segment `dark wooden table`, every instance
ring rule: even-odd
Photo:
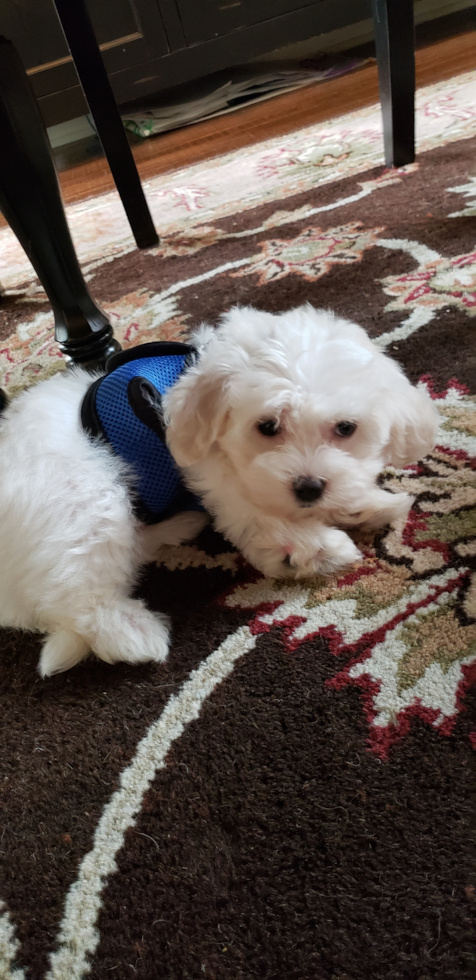
[[[0,208],[26,252],[50,300],[55,315],[55,336],[63,353],[71,362],[92,368],[104,365],[107,358],[118,346],[107,316],[90,295],[81,272],[66,220],[56,172],[46,131],[25,71],[14,46],[6,38],[0,38],[0,131],[2,135],[2,151],[0,155]],[[106,157],[139,249],[156,245],[158,240],[128,141],[91,24],[84,0],[53,0]],[[415,82],[413,0],[372,0],[384,135],[385,161],[388,166],[401,166],[414,160],[414,102]]]

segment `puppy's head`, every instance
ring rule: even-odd
[[[361,328],[330,313],[306,306],[276,316],[249,308],[234,308],[224,317],[219,329],[202,328],[193,340],[202,350],[200,359],[167,394],[164,404],[168,426],[166,440],[179,466],[194,467],[195,475],[212,458],[226,468],[249,501],[267,513],[295,520],[319,510],[324,518],[361,513],[367,491],[375,485],[376,476],[386,462],[402,467],[426,454],[433,447],[436,430],[436,414],[426,392],[411,386],[396,363],[379,351]]]

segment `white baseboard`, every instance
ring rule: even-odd
[[[94,130],[89,121],[87,115],[83,115],[54,126],[48,127],[47,132],[52,149],[58,148],[72,142],[75,142],[93,135]]]

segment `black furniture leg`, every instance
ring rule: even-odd
[[[415,155],[414,103],[415,87],[414,27],[413,8],[413,0],[372,0],[380,96],[383,120],[385,160],[388,167],[399,167],[414,161]]]
[[[53,0],[87,101],[97,129],[97,133],[103,148],[138,247],[145,248],[158,244],[158,238],[144,194],[133,156],[112,90],[84,0]]]
[[[23,66],[14,46],[6,38],[0,37],[0,130],[2,143],[0,154],[0,208],[31,262],[52,305],[55,318],[55,335],[61,350],[72,362],[91,367],[102,366],[109,354],[121,347],[113,337],[112,328],[104,311],[93,301],[84,282],[66,220],[57,176],[48,139],[39,110]]]

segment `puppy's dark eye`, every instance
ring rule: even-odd
[[[259,422],[257,426],[262,435],[269,437],[273,437],[277,435],[281,432],[281,427],[276,419],[269,419]]]
[[[334,430],[335,434],[343,438],[352,436],[351,435],[355,432],[358,424],[350,421],[345,420],[336,424]]]

